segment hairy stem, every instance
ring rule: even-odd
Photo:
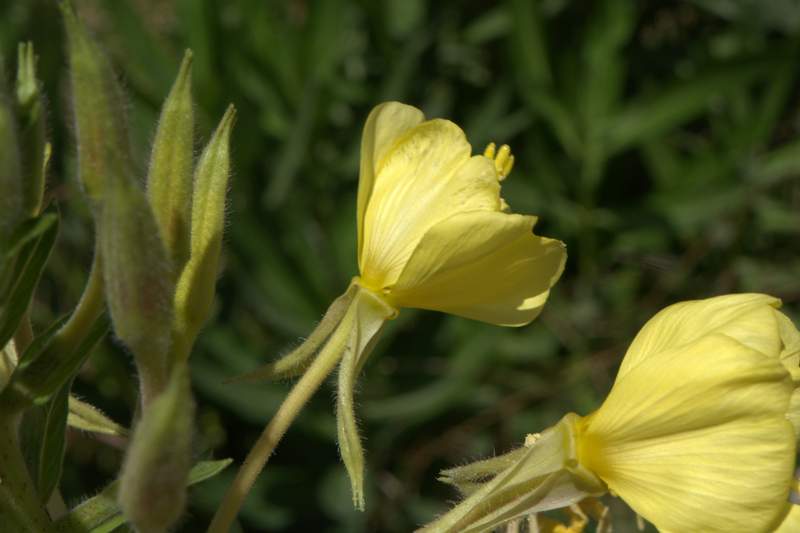
[[[209,533],[227,533],[236,517],[255,481],[288,428],[308,401],[334,369],[346,349],[353,323],[356,317],[355,306],[351,306],[314,361],[289,393],[249,453],[228,490],[208,530]]]
[[[104,290],[101,259],[99,252],[96,251],[87,283],[81,298],[69,319],[53,338],[51,350],[60,351],[70,351],[79,345],[91,329],[94,323],[104,310]]]

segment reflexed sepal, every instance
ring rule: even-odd
[[[346,349],[339,368],[337,403],[337,429],[340,452],[350,478],[354,507],[363,511],[365,507],[364,485],[364,453],[359,436],[354,406],[354,395],[355,383],[360,371],[370,354],[385,322],[396,315],[397,311],[378,296],[369,290],[354,285],[357,289],[352,305],[355,306],[355,317]]]
[[[444,476],[448,482],[465,487],[470,494],[465,500],[438,519],[421,530],[427,533],[456,532],[473,533],[490,531],[501,525],[531,514],[567,507],[587,497],[604,494],[607,489],[599,479],[579,464],[577,457],[577,438],[581,418],[569,413],[556,425],[540,434],[529,436],[521,453],[517,451],[509,453],[501,460],[480,462],[478,466],[469,465],[445,471]]]
[[[356,286],[352,284],[349,289],[332,303],[317,326],[302,344],[276,361],[271,362],[243,375],[233,378],[228,381],[232,383],[241,382],[257,382],[267,380],[285,379],[298,376],[303,373],[320,349],[328,339],[343,317],[354,297]]]

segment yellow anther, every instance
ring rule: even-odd
[[[487,146],[484,152],[484,156],[494,161],[495,167],[499,181],[503,181],[510,173],[514,164],[514,157],[509,146],[504,144],[497,150],[494,142],[490,142]]]
[[[501,182],[507,177],[513,165],[513,157],[511,153],[509,145],[502,145],[498,151],[495,161],[495,166],[498,174],[498,178]]]

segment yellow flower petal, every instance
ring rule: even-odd
[[[767,355],[778,354],[781,348],[775,309],[780,306],[780,300],[764,294],[734,294],[693,301],[683,302],[669,306],[658,313],[640,330],[626,354],[619,371],[617,381],[621,380],[631,369],[639,364],[646,358],[656,356],[662,351],[691,343],[704,336],[713,333],[723,333]]]
[[[484,156],[470,157],[471,148],[462,130],[452,122],[437,119],[425,122],[407,131],[403,137],[397,140],[378,170],[364,217],[364,238],[360,260],[361,276],[366,286],[376,290],[392,285],[397,279],[420,240],[430,227],[457,212],[482,209],[500,210],[499,187],[493,162]]]
[[[795,433],[785,416],[793,386],[788,373],[777,358],[767,356],[726,335],[713,333],[693,343],[662,351],[654,356],[643,358],[615,383],[607,399],[598,411],[588,417],[579,452],[581,462],[600,477],[638,513],[661,529],[678,532],[761,532],[777,525],[787,500],[795,459]]]
[[[789,504],[786,509],[786,514],[779,526],[775,529],[774,533],[797,533],[800,529],[800,506]]]
[[[547,300],[549,290],[561,275],[566,257],[565,246],[559,241],[534,235],[532,229],[536,221],[535,217],[488,211],[474,211],[455,215],[436,225],[427,232],[416,248],[397,282],[391,289],[391,296],[402,306],[438,310],[495,324],[516,326],[528,323],[536,317]]]
[[[375,107],[367,118],[362,135],[360,173],[357,206],[358,252],[360,261],[363,239],[363,232],[364,216],[372,191],[375,177],[383,161],[396,142],[405,132],[424,121],[424,114],[417,108],[397,102],[386,102]]]

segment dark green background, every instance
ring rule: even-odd
[[[203,334],[191,361],[197,401],[197,455],[242,458],[288,389],[289,384],[227,385],[221,381],[270,360],[299,342],[355,273],[355,199],[361,125],[372,106],[387,99],[402,100],[463,125],[477,152],[490,140],[511,144],[518,162],[502,193],[516,212],[539,214],[538,233],[566,241],[569,253],[568,267],[540,319],[523,329],[503,329],[435,313],[406,310],[391,324],[361,380],[358,405],[368,458],[367,513],[354,512],[336,448],[332,388],[319,392],[272,458],[242,514],[242,531],[408,531],[443,511],[456,494],[435,480],[439,469],[510,449],[572,410],[584,415],[600,405],[631,337],[656,310],[675,301],[737,291],[764,291],[783,298],[790,316],[800,310],[800,153],[797,74],[800,67],[800,5],[792,0],[602,1],[446,1],[74,0],[78,12],[111,56],[130,99],[128,114],[135,151],[143,169],[160,104],[174,77],[184,47],[192,47],[200,147],[230,101],[240,110],[233,143],[234,163],[224,261],[214,319]],[[0,48],[12,73],[17,40],[33,40],[49,104],[48,124],[55,151],[47,192],[63,213],[62,233],[37,296],[34,319],[38,327],[76,303],[90,263],[93,236],[88,207],[76,183],[66,64],[60,16],[53,0],[0,2]],[[76,382],[76,391],[122,423],[129,423],[136,397],[133,364],[125,351],[109,340],[92,358]],[[62,489],[69,503],[95,492],[115,475],[121,456],[121,444],[71,431]],[[234,470],[196,487],[183,531],[202,531]],[[616,531],[633,530],[633,513],[615,503]]]

